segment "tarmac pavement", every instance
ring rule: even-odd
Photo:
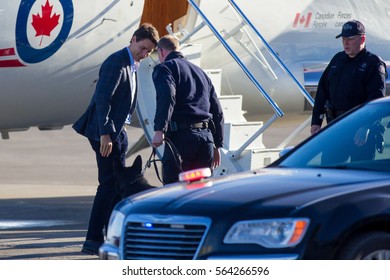
[[[23,132],[10,133],[10,140],[0,140],[0,259],[39,260],[68,260],[97,259],[97,257],[84,254],[80,252],[82,244],[85,238],[91,208],[97,185],[97,169],[94,154],[86,138],[77,134],[68,126],[61,130],[55,131],[39,131],[36,127]],[[138,139],[143,133],[141,129],[131,128],[129,132],[129,142]],[[160,185],[156,175],[148,173],[155,171],[148,169],[146,173],[150,183]],[[152,150],[146,149],[139,153],[146,160]],[[133,156],[126,160],[128,165],[132,164]]]
[[[99,257],[84,254],[80,252],[86,233],[91,208],[97,184],[97,170],[94,155],[87,140],[74,132],[71,127],[68,126],[61,130],[55,131],[39,131],[36,127],[23,132],[10,133],[10,140],[0,140],[0,260],[93,260]],[[276,141],[280,141],[285,137],[301,122],[311,115],[305,114],[299,114],[293,117],[285,118],[270,128],[263,140],[266,146]],[[128,132],[130,145],[142,135],[143,131],[138,128],[130,128]],[[156,176],[152,167],[146,171],[146,177],[152,185],[161,185]],[[292,143],[298,143],[309,135],[309,127]],[[149,157],[151,150],[145,149],[136,154],[141,154],[144,161]],[[127,161],[127,165],[131,165],[135,156],[131,156]]]

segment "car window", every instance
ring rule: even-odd
[[[323,131],[301,146],[279,163],[280,166],[291,167],[318,168],[360,169],[382,171],[390,171],[390,105],[386,102],[369,104],[357,110],[323,130]]]

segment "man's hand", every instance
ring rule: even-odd
[[[217,167],[221,164],[221,160],[220,149],[218,148],[214,148],[214,157],[212,163],[212,167],[213,169]]]
[[[152,140],[152,141],[151,145],[155,148],[159,147],[164,141],[164,132],[162,131],[155,131],[155,134]]]
[[[100,138],[100,150],[101,156],[106,157],[107,157],[111,154],[112,150],[112,145],[113,147],[112,141],[109,134],[105,135],[102,135]]]
[[[320,132],[321,126],[317,125],[312,125],[310,130],[311,134],[312,135],[318,132],[319,130]]]

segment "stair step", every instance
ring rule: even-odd
[[[202,47],[201,44],[185,44],[181,45],[181,50],[180,50],[186,59],[190,61],[196,65],[200,67],[201,61],[201,51]]]
[[[263,126],[263,122],[238,122],[236,123],[225,123],[224,128],[224,148],[230,151],[237,150],[258,131]],[[262,135],[261,135],[251,143],[246,149],[260,149],[265,148],[262,142]]]
[[[242,110],[242,95],[224,95],[219,97],[219,99],[224,115],[226,124],[227,123],[242,122],[246,122],[246,120],[244,116],[245,111]]]
[[[221,176],[238,172],[243,171],[256,169],[264,167],[268,165],[274,161],[279,158],[279,154],[282,149],[271,149],[263,148],[261,149],[245,150],[240,154],[238,158],[233,158],[234,151],[230,151],[223,149],[221,150],[222,164],[214,170],[214,176]]]
[[[222,96],[221,95],[221,91],[222,75],[222,70],[220,69],[204,69],[204,70],[211,80],[218,97]]]
[[[282,149],[267,149],[263,148],[265,149],[260,149],[244,150],[241,154],[237,162],[243,170],[251,170],[264,167],[268,165],[274,161],[279,158],[279,154],[281,150]],[[233,158],[230,160],[235,161]],[[231,151],[233,155],[233,153],[235,152]]]

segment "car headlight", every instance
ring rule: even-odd
[[[309,224],[309,219],[303,218],[287,218],[283,219],[252,220],[236,222],[229,230],[224,239],[224,243],[231,244],[257,244],[267,248],[281,248],[294,246],[300,242],[305,234]]]
[[[114,210],[111,215],[108,227],[107,234],[107,242],[119,247],[119,244],[122,231],[123,224],[125,219],[125,215],[122,213],[118,211]]]

